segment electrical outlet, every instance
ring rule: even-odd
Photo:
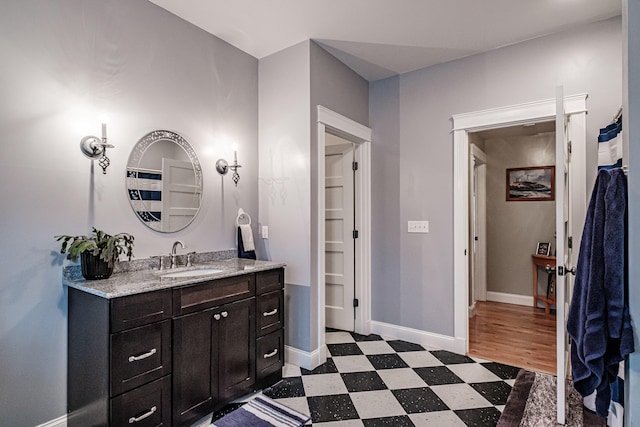
[[[263,239],[268,239],[268,226],[264,225],[263,224],[261,231],[261,235]]]
[[[411,233],[428,233],[429,231],[429,221],[408,221],[408,232]]]

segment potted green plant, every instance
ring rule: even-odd
[[[63,235],[55,236],[56,241],[62,241],[60,252],[62,254],[67,253],[67,259],[75,262],[80,258],[83,277],[88,280],[99,279],[106,279],[112,274],[114,263],[117,262],[121,254],[126,254],[129,260],[133,257],[134,238],[131,234],[125,233],[119,233],[114,235],[110,235],[93,227],[91,236],[81,235],[77,236]]]

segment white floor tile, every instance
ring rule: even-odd
[[[416,351],[414,352],[404,352],[398,353],[401,358],[407,363],[407,365],[413,368],[419,367],[423,367],[440,366],[444,364],[441,361],[427,351]]]
[[[292,398],[287,398],[277,399],[277,402],[299,412],[307,416],[310,416],[310,412],[308,404],[306,397],[296,397]]]
[[[466,427],[465,423],[452,411],[437,411],[433,412],[409,414],[409,417],[416,427],[431,427],[435,426],[458,427]]]
[[[512,387],[513,387],[515,383],[515,379],[508,379],[510,380],[505,380],[505,382],[511,386]]]
[[[300,367],[295,365],[289,364],[285,364],[283,368],[283,377],[296,377],[301,375]]]
[[[502,413],[503,412],[506,405],[497,405],[496,408],[497,409]]]
[[[385,341],[365,341],[357,343],[359,347],[365,355],[380,354],[390,354],[395,352],[391,346]]]
[[[313,426],[316,427],[362,427],[364,426],[363,422],[359,419],[355,420],[347,420],[330,422],[320,423],[314,423]]]
[[[325,340],[326,344],[330,344],[349,343],[355,342],[354,338],[352,337],[350,333],[346,332],[326,332],[325,336]]]
[[[462,364],[447,365],[447,367],[466,383],[473,383],[497,381],[501,380],[498,376],[493,373],[480,364],[474,363],[466,363]]]
[[[369,361],[366,356],[362,355],[356,355],[352,356],[338,356],[333,358],[333,361],[337,368],[339,372],[343,373],[350,372],[357,372],[374,371],[375,369]]]
[[[416,374],[414,370],[410,368],[400,368],[396,369],[378,370],[377,372],[388,388],[394,390],[398,389],[415,388],[425,387],[427,386],[420,376]]]
[[[481,395],[477,392],[468,384],[449,384],[445,385],[432,386],[431,388],[449,408],[453,410],[489,407],[494,406]]]
[[[347,389],[339,374],[315,374],[313,375],[308,375],[302,376],[303,385],[306,396],[318,396],[325,395],[344,394],[348,393]]]
[[[406,414],[404,410],[392,393],[388,390],[380,390],[378,391],[371,391],[351,393],[350,396],[359,415],[362,419],[386,417]]]

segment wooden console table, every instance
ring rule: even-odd
[[[552,298],[547,297],[549,296],[538,295],[538,268],[541,267],[543,268],[547,266],[554,269],[556,266],[556,256],[549,256],[533,254],[532,256],[533,268],[533,299],[534,297],[533,305],[535,309],[539,300],[545,302],[545,314],[550,314],[550,306],[556,304],[555,291]]]

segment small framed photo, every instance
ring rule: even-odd
[[[535,167],[512,168],[506,169],[506,201],[551,201],[555,200],[555,166],[537,166]]]
[[[550,243],[548,242],[537,242],[536,254],[539,255],[549,256],[550,252]]]

